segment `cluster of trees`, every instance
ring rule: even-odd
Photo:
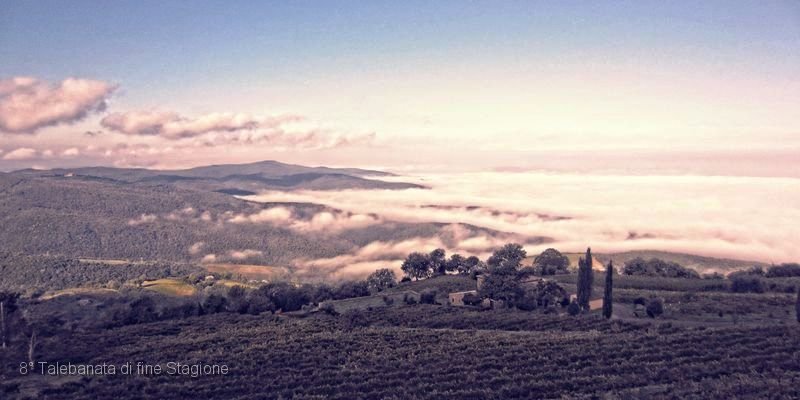
[[[524,285],[523,281],[533,275],[544,276],[569,273],[570,260],[557,250],[550,247],[534,258],[532,265],[523,268],[523,262],[528,255],[520,244],[510,243],[495,251],[483,264],[477,257],[464,258],[456,253],[447,261],[444,250],[437,249],[427,254],[416,252],[409,254],[401,267],[408,279],[420,279],[455,271],[462,274],[477,273],[485,273],[485,278],[477,295],[466,295],[463,300],[465,304],[476,305],[486,298],[502,302],[506,306],[527,310],[558,305],[570,306],[570,312],[576,314],[589,308],[589,302],[592,296],[593,277],[591,249],[587,249],[585,257],[579,259],[577,301],[575,305],[571,305],[566,291],[556,282],[545,280],[533,285]],[[612,312],[611,286],[613,282],[609,275],[604,296],[604,315],[609,319]],[[609,264],[609,274],[614,271],[613,265]]]
[[[286,282],[270,282],[250,291],[242,286],[234,286],[229,288],[225,294],[212,294],[206,300],[213,298],[212,303],[221,311],[256,314],[281,311],[286,312],[302,310],[304,306],[319,304],[328,300],[338,300],[372,295],[393,287],[397,285],[396,277],[393,271],[389,269],[378,269],[363,280],[354,280],[344,281],[334,286],[326,284],[310,284],[296,285]]]
[[[737,293],[745,293],[749,292],[756,293],[762,293],[768,290],[782,289],[788,292],[792,292],[796,289],[794,285],[777,285],[775,281],[770,281],[770,278],[792,278],[800,276],[800,264],[794,263],[783,263],[785,264],[774,265],[765,270],[760,266],[755,266],[751,268],[731,273],[727,276],[731,283],[730,290]]]
[[[402,265],[402,270],[408,278],[416,280],[449,273],[456,273],[465,275],[481,273],[493,268],[492,263],[496,264],[500,261],[494,261],[490,257],[485,263],[475,256],[464,257],[459,254],[453,254],[448,260],[444,249],[436,249],[428,253],[414,252],[408,255]],[[516,262],[516,269],[520,269],[526,275],[536,275],[543,276],[569,273],[570,259],[554,248],[549,248],[536,256],[531,266],[525,267],[521,266],[525,255]],[[499,257],[498,253],[491,257]],[[510,260],[504,260],[507,264]]]
[[[404,273],[410,278],[417,280],[454,272],[461,274],[468,274],[484,269],[481,262],[476,256],[464,257],[458,254],[454,254],[447,260],[445,250],[439,248],[434,250],[429,253],[414,252],[408,255],[404,261],[401,268]]]
[[[774,265],[768,268],[764,275],[764,276],[768,278],[783,277],[800,277],[800,264],[796,263],[785,263],[778,265]]]
[[[335,285],[321,284],[309,284],[297,285],[287,282],[271,282],[256,288],[250,288],[240,285],[228,286],[216,285],[205,286],[195,295],[183,298],[179,298],[128,288],[110,295],[96,295],[95,301],[82,304],[69,296],[62,296],[41,302],[35,298],[20,299],[20,293],[12,291],[0,291],[0,348],[6,347],[12,341],[34,343],[35,338],[55,335],[62,331],[91,330],[220,313],[259,314],[266,312],[297,311],[308,305],[318,304],[324,301],[366,296],[394,287],[397,283],[394,272],[388,269],[379,269],[363,280],[345,281]]]
[[[524,280],[534,274],[535,268],[523,268],[522,263],[527,255],[525,250],[518,244],[511,243],[505,245],[494,253],[487,261],[487,274],[478,292],[478,299],[488,298],[502,301],[506,307],[515,307],[522,310],[533,310],[540,307],[547,309],[557,306],[566,306],[570,303],[566,290],[557,283],[549,280],[539,280],[535,285],[529,284],[522,284]]]
[[[676,278],[691,278],[700,279],[699,273],[692,269],[684,267],[677,263],[663,260],[657,258],[653,258],[646,260],[640,257],[638,257],[625,263],[622,273],[626,275],[641,276],[667,277]]]
[[[202,275],[204,271],[199,266],[183,263],[167,263],[163,262],[141,263],[113,264],[98,262],[83,262],[78,259],[60,256],[38,255],[24,255],[0,251],[0,286],[0,290],[23,292],[31,295],[40,292],[78,287],[108,287],[116,289],[126,282],[158,279],[175,276]]]

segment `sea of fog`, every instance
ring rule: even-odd
[[[550,246],[566,251],[582,251],[588,246],[601,253],[644,249],[683,252],[710,256],[770,262],[786,262],[800,260],[800,179],[773,177],[689,176],[635,176],[532,172],[508,173],[453,173],[380,178],[387,180],[419,183],[431,189],[269,192],[248,198],[260,201],[294,201],[324,204],[353,213],[353,219],[330,219],[328,223],[341,224],[343,228],[377,221],[365,215],[376,214],[383,221],[464,223],[527,236],[545,236],[553,238],[556,242],[527,250],[535,252]]]

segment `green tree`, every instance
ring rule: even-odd
[[[514,306],[519,299],[526,294],[515,274],[497,273],[489,273],[479,291],[480,298],[489,298],[495,300],[501,300],[505,302],[506,306]]]
[[[366,280],[369,289],[372,294],[396,286],[397,283],[395,273],[391,269],[383,268],[375,271],[368,276]]]
[[[466,269],[465,266],[468,260],[459,254],[452,254],[451,257],[447,261],[445,265],[445,271],[450,272],[459,271],[463,269]]]
[[[521,245],[513,243],[509,243],[494,252],[492,256],[487,260],[489,267],[488,274],[479,291],[479,295],[483,298],[488,298],[504,301],[506,306],[513,306],[526,294],[520,283],[520,273],[519,268],[526,256],[526,252]]]
[[[548,248],[539,255],[535,257],[533,264],[537,274],[542,275],[554,275],[568,272],[569,263],[569,259],[556,249],[552,248]]]
[[[421,278],[428,278],[431,274],[429,255],[417,252],[414,252],[409,254],[402,264],[401,269],[406,275],[417,280]]]
[[[659,316],[664,313],[663,304],[663,300],[656,298],[651,298],[647,304],[646,309],[647,315],[652,318],[655,318]]]
[[[520,267],[527,254],[520,244],[512,243],[508,243],[498,250],[494,252],[492,256],[487,261],[491,272],[498,270],[503,270],[506,272],[516,272]]]
[[[592,294],[593,274],[591,249],[587,247],[586,257],[579,260],[579,266],[577,286],[577,300],[580,306],[584,309],[589,309],[589,304]]]
[[[438,275],[444,275],[446,272],[447,263],[446,260],[446,255],[444,249],[438,248],[429,253],[428,260],[430,264],[430,268],[433,274]]]
[[[606,272],[605,284],[605,288],[603,300],[603,314],[605,318],[610,319],[613,311],[612,300],[613,272],[614,270],[612,261],[609,261]]]

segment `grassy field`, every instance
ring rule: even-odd
[[[289,271],[285,268],[272,266],[262,265],[234,264],[228,263],[209,263],[207,264],[203,264],[203,267],[210,272],[221,273],[230,273],[234,276],[255,280],[272,280],[283,277],[288,275]]]
[[[103,294],[109,294],[118,293],[118,291],[114,289],[100,288],[72,288],[66,289],[53,291],[45,294],[39,297],[42,300],[48,300],[56,298],[62,296],[78,296],[82,295]]]
[[[195,287],[179,279],[164,278],[166,279],[160,279],[148,281],[144,281],[142,284],[142,288],[166,295],[177,296],[189,296],[193,295],[198,291]]]

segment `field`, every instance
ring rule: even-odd
[[[800,334],[793,310],[796,294],[773,290],[762,293],[732,293],[724,280],[616,276],[613,317],[608,321],[595,311],[571,317],[563,308],[529,311],[448,306],[445,294],[476,287],[470,276],[451,275],[400,284],[384,293],[411,290],[418,292],[436,291],[438,304],[375,303],[352,300],[357,306],[334,313],[245,314],[197,311],[196,302],[186,297],[217,286],[226,289],[237,281],[220,278],[204,290],[205,280],[194,286],[179,278],[144,280],[141,289],[157,297],[124,297],[125,289],[113,295],[84,289],[67,289],[31,302],[28,309],[42,320],[72,321],[71,326],[40,337],[35,354],[37,362],[122,365],[127,362],[166,366],[170,363],[224,365],[231,371],[225,375],[186,376],[172,374],[68,376],[19,375],[19,363],[27,359],[27,344],[21,336],[0,357],[0,392],[13,399],[90,399],[179,398],[348,399],[631,398],[797,398],[800,394]],[[635,302],[640,299],[661,298],[665,313],[655,319],[639,311],[637,317]],[[574,275],[555,276],[566,287],[574,287]],[[595,273],[595,294],[601,293],[602,273]]]
[[[64,289],[51,292],[44,295],[39,298],[42,300],[48,300],[62,296],[76,296],[92,294],[106,294],[115,293],[118,291],[113,289],[99,288],[71,288],[69,289]]]
[[[157,279],[159,280],[145,281],[142,283],[142,287],[148,290],[151,290],[162,294],[176,296],[190,296],[196,294],[196,288],[193,286],[183,281],[176,279]]]
[[[289,271],[285,268],[262,265],[235,264],[229,263],[210,263],[202,265],[208,272],[225,273],[230,273],[231,275],[253,280],[272,279],[287,275]]]
[[[573,320],[553,320],[537,329],[503,330],[489,323],[484,329],[448,327],[452,322],[443,321],[436,330],[362,321],[363,326],[352,326],[347,317],[295,319],[266,316],[215,315],[172,322],[162,322],[119,328],[107,332],[71,336],[51,351],[50,362],[71,360],[76,363],[123,363],[131,360],[164,364],[171,362],[226,364],[230,369],[230,374],[195,378],[184,376],[95,376],[67,383],[52,378],[53,386],[36,394],[22,383],[21,390],[42,399],[169,398],[322,398],[345,399],[373,398],[472,399],[524,397],[531,398],[558,398],[568,391],[573,399],[598,396],[665,398],[730,398],[734,394],[741,398],[791,398],[800,395],[800,351],[800,333],[793,327],[747,327],[707,329],[690,329],[668,326],[636,326],[590,319],[580,328]],[[412,311],[423,313],[429,311],[421,306],[407,306]]]

